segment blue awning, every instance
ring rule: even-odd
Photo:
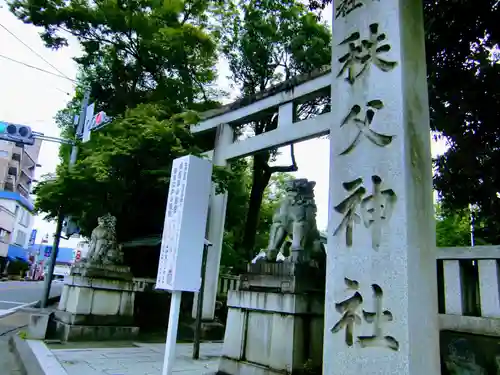
[[[34,210],[34,206],[32,200],[28,199],[16,192],[4,191],[0,191],[0,199],[4,199],[17,201],[20,204],[25,207],[28,211],[32,212]]]
[[[25,249],[19,246],[12,244],[10,244],[8,248],[7,258],[8,256],[9,260],[22,260],[27,262],[28,260],[29,255],[28,250]]]

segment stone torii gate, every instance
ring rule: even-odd
[[[327,113],[302,121],[294,122],[295,106],[299,103],[310,100],[329,92],[332,78],[330,67],[326,67],[311,74],[295,77],[271,88],[253,98],[240,100],[217,109],[202,114],[203,121],[190,129],[194,133],[215,132],[215,149],[206,153],[216,166],[226,166],[230,160],[248,156],[260,151],[309,139],[328,134],[330,130],[331,113]],[[227,194],[218,194],[212,193],[208,223],[208,238],[213,245],[208,254],[202,320],[213,320],[214,314],[225,217]],[[276,130],[240,141],[235,141],[234,126],[246,124],[270,112],[278,112],[278,126]]]
[[[215,165],[224,166],[233,159],[326,134],[330,135],[328,254],[325,303],[324,358],[323,373],[330,375],[363,374],[380,374],[435,375],[440,374],[437,310],[434,213],[433,209],[429,119],[422,4],[421,0],[335,0],[333,6],[333,48],[331,69],[323,69],[311,75],[294,78],[249,99],[241,100],[203,115],[204,120],[192,128],[193,133],[216,131],[216,139],[212,157]],[[208,224],[208,239],[214,244],[208,256],[203,306],[203,320],[213,320],[226,207],[227,196],[213,194]],[[250,122],[271,111],[278,112],[278,126],[276,130],[235,142],[233,127]],[[297,104],[317,96],[331,89],[332,111],[297,123],[294,111]]]

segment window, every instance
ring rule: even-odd
[[[27,211],[23,208],[21,208],[19,218],[19,224],[20,224],[26,227],[29,225],[30,217],[30,215],[28,211]]]
[[[24,247],[26,243],[26,239],[27,237],[26,233],[20,230],[18,230],[16,234],[16,238],[15,243],[16,244],[20,246]]]
[[[8,157],[9,153],[9,152],[4,150],[0,150],[0,156],[1,158]]]
[[[0,228],[0,242],[10,243],[10,232],[2,228]]]

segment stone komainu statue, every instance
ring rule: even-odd
[[[290,260],[294,262],[309,262],[313,260],[324,262],[325,251],[321,242],[319,233],[316,222],[316,215],[317,209],[314,197],[314,188],[316,182],[305,179],[296,179],[286,182],[286,195],[280,204],[273,217],[273,223],[271,227],[269,241],[266,256],[268,260],[272,261],[276,260],[279,252],[281,258],[290,256]],[[291,241],[287,242],[288,237]]]
[[[123,255],[121,247],[116,240],[116,218],[108,213],[108,214],[98,218],[98,226],[92,231],[88,255],[87,256],[87,264],[106,265],[121,265],[123,262]]]

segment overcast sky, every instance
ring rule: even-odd
[[[53,119],[57,111],[65,107],[67,101],[71,99],[75,85],[69,80],[42,72],[4,58],[4,56],[75,80],[77,67],[72,58],[81,54],[78,42],[70,37],[70,46],[58,51],[53,51],[45,48],[38,34],[40,30],[30,25],[25,25],[9,12],[4,1],[0,0],[0,56],[0,120],[31,125],[33,129],[51,136],[59,137],[59,130]],[[295,150],[299,172],[294,174],[298,177],[304,177],[317,182],[315,190],[318,208],[318,228],[325,229],[327,225],[328,190],[329,139],[317,139],[297,144]],[[54,172],[58,162],[58,145],[54,143],[44,142],[41,149],[39,162],[43,166],[36,171],[37,178],[44,174]],[[46,234],[52,235],[55,229],[55,224],[44,221],[41,217],[36,217],[34,226],[38,231],[37,242]],[[228,84],[225,78],[228,74],[227,64],[221,63],[219,85],[228,91]],[[14,34],[32,49],[49,61],[58,70],[54,69],[12,36],[6,29]],[[291,162],[288,149],[278,158],[278,163],[287,165]],[[433,143],[433,154],[442,153],[445,145]],[[78,240],[63,241],[60,246],[75,246]],[[327,21],[331,20],[330,7],[325,13]]]

